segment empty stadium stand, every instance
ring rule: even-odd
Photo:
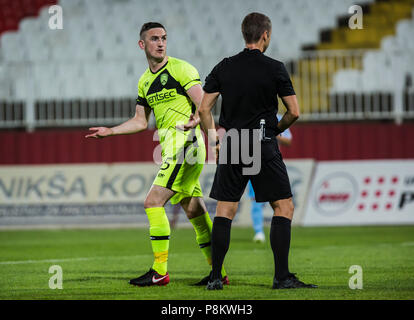
[[[291,1],[275,0],[231,0],[191,1],[191,5],[185,0],[166,1],[162,0],[62,0],[10,1],[0,0],[1,15],[0,58],[0,127],[9,127],[25,123],[29,127],[108,123],[115,123],[129,115],[133,110],[137,80],[147,65],[145,57],[137,45],[139,29],[144,22],[154,20],[162,22],[167,28],[169,40],[167,54],[187,60],[197,67],[203,80],[216,62],[239,51],[244,47],[240,29],[241,19],[252,10],[269,14],[273,24],[272,41],[267,54],[286,63],[293,79],[305,120],[358,119],[370,118],[381,119],[394,119],[395,110],[407,110],[404,116],[414,117],[411,112],[414,107],[410,95],[398,97],[396,93],[412,74],[413,58],[412,49],[412,12],[413,0],[358,0],[364,11],[364,30],[351,30],[346,26],[350,15],[348,11],[354,0],[295,0]],[[50,16],[47,5],[57,3],[63,8],[63,30],[50,30],[48,24]],[[22,106],[23,113],[9,112],[16,106]]]
[[[312,119],[319,119],[323,116],[339,113],[354,119],[379,118],[388,118],[394,116],[401,122],[403,117],[413,117],[414,104],[409,105],[404,101],[411,101],[404,95],[409,95],[403,87],[407,76],[413,77],[413,58],[412,41],[408,40],[414,32],[410,28],[413,22],[413,10],[414,0],[396,0],[392,1],[378,1],[362,4],[363,16],[363,29],[351,29],[348,25],[349,15],[337,17],[337,27],[321,31],[320,40],[318,44],[304,46],[304,50],[313,49],[296,62],[293,69],[293,80],[299,88],[306,87],[298,96],[303,109],[315,111],[306,115]]]
[[[301,120],[291,129],[297,142],[289,149],[281,148],[285,158],[310,158],[322,160],[377,159],[392,158],[406,159],[414,157],[409,137],[414,133],[413,123],[406,120],[414,117],[414,96],[412,84],[414,60],[413,0],[331,0],[209,0],[150,0],[0,0],[0,130],[0,164],[26,164],[143,161],[152,161],[152,152],[157,142],[153,139],[155,131],[151,129],[137,135],[92,141],[84,139],[87,126],[117,124],[133,115],[138,77],[148,67],[145,57],[137,45],[139,29],[145,21],[160,21],[166,26],[168,34],[168,54],[187,60],[197,67],[202,80],[218,61],[241,50],[243,43],[240,27],[242,18],[251,11],[265,12],[273,22],[272,42],[266,54],[284,62],[290,71],[301,106]],[[363,30],[348,30],[349,6],[359,4],[364,11]],[[51,30],[48,23],[51,16],[48,5],[59,4],[63,10],[63,30]],[[367,123],[367,119],[387,120]],[[401,126],[395,122],[405,121]]]
[[[342,94],[347,94],[354,93],[367,95],[373,92],[378,92],[387,93],[394,96],[392,103],[402,115],[413,115],[414,110],[408,106],[413,106],[414,96],[414,88],[412,85],[412,80],[414,76],[414,65],[413,61],[414,53],[414,43],[411,38],[414,33],[414,19],[406,19],[399,22],[396,27],[396,34],[385,37],[381,40],[380,49],[366,53],[363,58],[361,67],[357,69],[346,69],[340,70],[334,75],[331,93]]]
[[[58,3],[63,7],[64,17],[64,30],[48,30],[49,8],[42,9],[39,17],[23,19],[17,32],[8,32],[1,37],[1,49],[3,61],[22,64],[10,67],[14,79],[9,84],[10,98],[25,99],[27,94],[44,99],[71,96],[73,92],[78,96],[90,98],[103,97],[134,96],[137,76],[146,68],[145,56],[138,49],[137,44],[139,28],[147,20],[157,20],[163,22],[169,32],[169,54],[191,61],[200,71],[203,79],[216,61],[239,50],[244,46],[240,31],[241,17],[253,10],[268,12],[274,23],[274,39],[268,53],[282,60],[299,57],[302,44],[317,39],[319,28],[334,26],[336,14],[345,12],[352,1],[334,0],[335,5],[327,5],[328,1],[322,0],[311,4],[307,0],[289,1],[238,1],[236,6],[235,1],[193,1],[191,11],[184,1],[170,1],[167,6],[161,1],[130,1],[62,0]],[[33,73],[36,86],[33,93],[29,93],[26,74]],[[53,82],[46,80],[52,78],[58,80]]]

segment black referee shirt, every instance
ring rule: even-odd
[[[237,55],[224,59],[216,65],[206,79],[204,87],[204,91],[208,93],[220,92],[222,96],[222,104],[219,125],[228,130],[232,128],[241,129],[255,129],[259,128],[260,119],[266,119],[266,130],[271,134],[271,130],[276,130],[278,120],[276,116],[278,108],[278,101],[277,96],[281,97],[295,94],[290,78],[283,63],[266,56],[258,49],[251,50],[246,48]]]

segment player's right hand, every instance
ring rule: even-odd
[[[102,138],[113,135],[113,130],[109,128],[103,127],[92,127],[94,128],[89,128],[90,131],[96,131],[92,133],[85,136],[85,138]]]
[[[183,131],[187,131],[196,127],[200,122],[200,118],[196,118],[194,114],[192,113],[189,118],[188,122],[186,124],[176,125],[176,128]]]

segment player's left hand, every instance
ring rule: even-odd
[[[191,114],[189,118],[189,121],[185,124],[180,125],[176,125],[176,128],[183,131],[187,131],[194,128],[200,123],[200,119],[199,118],[195,118],[194,114]]]
[[[111,128],[101,127],[92,127],[94,128],[89,128],[90,131],[96,131],[92,133],[85,136],[85,138],[102,138],[113,135],[113,131]]]

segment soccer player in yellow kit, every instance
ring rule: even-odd
[[[146,129],[151,112],[154,112],[162,149],[162,164],[144,203],[145,210],[149,220],[150,228],[150,236],[154,257],[154,263],[148,272],[137,278],[130,280],[130,284],[139,286],[166,285],[170,282],[167,266],[170,232],[170,226],[164,207],[169,200],[174,204],[180,203],[193,226],[196,234],[196,241],[211,266],[211,239],[212,223],[203,200],[203,196],[199,181],[199,177],[205,161],[205,146],[199,125],[191,131],[176,130],[176,126],[187,122],[190,114],[194,113],[201,101],[203,94],[198,72],[193,66],[186,62],[166,55],[166,49],[167,37],[165,28],[158,22],[150,22],[143,25],[140,34],[139,47],[145,51],[149,67],[139,79],[137,103],[135,116],[122,124],[111,128],[101,127],[89,128],[95,132],[86,136],[88,138],[100,138],[116,135],[137,133]],[[209,281],[209,275],[196,284],[205,285]],[[222,280],[224,284],[228,284],[228,279],[223,268]]]

